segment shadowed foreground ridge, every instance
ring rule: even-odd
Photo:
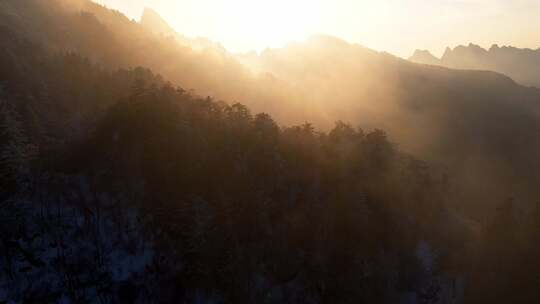
[[[38,76],[50,75],[44,86],[52,104],[42,110],[34,96],[17,99],[27,110],[17,110],[11,101],[16,95],[7,93],[3,100],[3,142],[10,148],[2,163],[5,169],[2,213],[3,263],[2,288],[3,298],[39,302],[54,301],[92,302],[102,299],[113,302],[184,301],[195,302],[200,298],[218,302],[341,302],[350,299],[399,299],[403,293],[421,293],[432,284],[456,280],[425,266],[417,247],[431,252],[434,243],[445,242],[434,234],[451,228],[440,219],[446,217],[442,197],[445,187],[443,176],[430,170],[425,164],[399,152],[389,143],[383,131],[362,132],[340,122],[330,133],[317,133],[310,124],[280,129],[267,114],[253,115],[241,104],[228,105],[208,99],[200,99],[164,83],[146,70],[139,69],[110,73],[97,68],[76,54],[45,59],[46,67],[34,69]],[[384,267],[402,259],[408,266],[402,269],[404,276],[419,276],[413,286],[387,285],[390,273]],[[80,119],[49,125],[50,117],[57,117],[66,112],[78,111]],[[449,251],[466,240],[456,235],[438,249]],[[113,95],[109,99],[91,96],[95,86]],[[74,96],[80,96],[78,105],[71,104]],[[430,201],[435,197],[441,197],[436,205]],[[118,100],[112,105],[107,107],[107,100]],[[80,108],[85,104],[92,104],[95,108]],[[103,104],[90,103],[100,99]]]
[[[233,55],[209,40],[185,38],[171,30],[159,16],[149,10],[141,24],[86,0],[0,1],[0,303],[504,303],[539,303],[538,280],[540,245],[535,241],[540,234],[539,177],[540,90],[520,86],[507,76],[492,72],[456,70],[416,64],[323,35],[258,54]]]

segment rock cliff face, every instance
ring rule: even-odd
[[[478,70],[489,70],[505,74],[521,84],[528,86],[533,86],[540,87],[540,49],[535,50],[529,49],[522,49],[509,46],[503,46],[493,45],[490,49],[485,49],[477,45],[471,44],[467,46],[459,46],[452,49],[448,47],[440,60],[427,51],[423,51],[417,50],[408,60],[418,63],[443,66],[448,68]]]
[[[176,33],[162,17],[156,12],[152,9],[146,7],[142,16],[140,22],[142,26],[151,31],[157,34],[172,35],[176,35]]]

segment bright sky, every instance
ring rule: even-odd
[[[540,48],[540,0],[94,0],[111,8],[118,9],[137,21],[145,7],[153,8],[172,26],[181,34],[192,37],[206,37],[221,43],[229,50],[235,52],[260,51],[267,47],[279,47],[292,40],[302,40],[313,34],[328,34],[381,51],[386,51],[406,58],[416,49],[427,49],[439,56],[447,46],[472,43],[487,47],[495,44],[534,48]]]

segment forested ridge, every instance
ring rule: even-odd
[[[252,112],[246,105],[203,95],[174,83],[145,67],[123,67],[85,54],[77,48],[61,48],[2,25],[0,41],[0,302],[31,303],[534,303],[538,301],[538,245],[540,213],[531,197],[499,196],[482,215],[461,206],[472,198],[464,195],[462,176],[402,150],[382,129],[361,127],[363,121],[339,122],[324,131],[309,122],[297,125],[277,123],[270,114]],[[33,10],[35,1],[20,1],[18,5],[28,4]],[[85,12],[76,14],[82,18],[95,18]],[[535,122],[526,119],[521,129]],[[181,77],[190,78],[190,70]],[[111,52],[119,50],[111,44]]]
[[[433,205],[431,196],[441,196],[444,186],[441,173],[430,172],[425,164],[397,151],[380,130],[365,132],[340,122],[330,133],[317,132],[309,123],[294,127],[280,128],[267,113],[254,115],[245,107],[193,96],[181,88],[175,88],[144,68],[110,72],[75,54],[43,56],[36,47],[34,57],[18,57],[30,66],[37,82],[22,76],[15,63],[5,82],[2,107],[4,192],[2,209],[6,225],[2,234],[5,257],[4,295],[28,302],[56,301],[65,298],[75,301],[163,301],[190,300],[203,296],[226,302],[277,301],[328,301],[396,297],[402,287],[394,285],[396,295],[388,295],[383,268],[386,259],[415,259],[415,249],[419,241],[437,240],[430,228],[444,229],[433,216],[442,216],[442,199]],[[119,266],[118,254],[137,257],[144,266]],[[418,265],[406,276],[425,271]],[[364,289],[356,289],[358,282],[366,280]],[[387,257],[381,255],[381,250],[388,250]],[[25,51],[33,49],[24,43]]]
[[[5,0],[0,5],[0,27],[39,45],[48,53],[72,52],[113,71],[141,66],[161,75],[175,86],[180,86],[193,93],[248,106],[252,111],[269,113],[279,125],[297,125],[308,121],[318,130],[329,131],[337,120],[349,122],[364,129],[384,129],[392,142],[398,144],[400,149],[447,171],[461,184],[454,203],[481,222],[486,210],[494,210],[492,201],[500,201],[502,197],[514,197],[520,201],[536,201],[540,194],[536,186],[540,181],[540,145],[536,137],[540,130],[540,89],[521,87],[508,77],[494,72],[457,70],[416,64],[332,37],[318,36],[277,49],[268,49],[259,54],[234,55],[219,45],[203,39],[190,39],[174,33],[164,33],[164,21],[154,14],[147,13],[140,23],[87,0]]]

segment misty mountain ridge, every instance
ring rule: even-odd
[[[484,70],[489,70],[501,73],[507,75],[523,85],[540,87],[540,49],[522,49],[510,46],[503,46],[501,47],[496,44],[492,45],[488,50],[472,43],[467,46],[458,46],[453,49],[448,47],[440,59],[434,56],[428,51],[421,51],[417,50],[409,60],[417,63],[442,66],[457,69]]]
[[[414,54],[408,60],[418,63],[432,65],[441,65],[441,60],[433,55],[432,55],[430,51],[426,50],[415,50]]]
[[[157,12],[150,8],[146,7],[144,10],[142,15],[140,19],[140,24],[144,27],[151,30],[157,34],[172,35],[176,35],[176,32]]]
[[[179,43],[195,50],[201,51],[207,49],[218,49],[222,52],[225,51],[224,47],[220,44],[209,39],[201,37],[193,38],[189,38],[180,34],[175,30],[153,9],[146,7],[141,16],[139,23],[142,27],[154,33],[154,34],[173,38]]]
[[[237,55],[208,40],[187,38],[175,32],[156,12],[147,9],[139,22],[87,0],[5,0],[0,3],[0,243],[0,303],[307,303],[427,303],[434,304],[493,303],[540,303],[537,283],[540,223],[540,141],[540,89],[520,85],[507,75],[489,70],[454,69],[441,66],[418,64],[333,37],[321,35],[260,52]],[[470,54],[470,58],[484,58],[487,51],[473,45],[447,51]],[[435,63],[440,60],[422,50],[414,55]]]
[[[88,1],[77,0],[75,9],[66,9],[53,3],[71,3],[67,0],[52,0],[46,8],[40,1],[23,2],[8,0],[7,5],[19,15],[19,19],[2,19],[0,23],[24,33],[32,41],[40,41],[45,46],[53,50],[75,51],[97,63],[112,69],[139,66],[150,68],[168,80],[198,94],[230,102],[240,101],[256,112],[270,113],[280,125],[295,125],[308,121],[318,128],[326,130],[332,127],[336,121],[342,120],[366,129],[382,128],[406,152],[448,168],[464,183],[481,182],[488,191],[475,195],[500,197],[518,193],[526,197],[534,187],[524,186],[540,179],[540,164],[536,157],[540,152],[540,144],[530,140],[540,132],[540,90],[520,86],[506,76],[492,72],[457,70],[415,64],[386,53],[379,52],[329,36],[315,36],[303,42],[293,42],[282,48],[267,49],[260,54],[248,54],[248,61],[212,43],[200,49],[173,37],[155,33],[163,28],[162,19],[147,11],[145,25],[131,21],[123,15]],[[524,183],[506,183],[510,173]],[[499,131],[499,121],[504,121],[507,129]],[[526,142],[532,142],[528,148],[518,149]]]

